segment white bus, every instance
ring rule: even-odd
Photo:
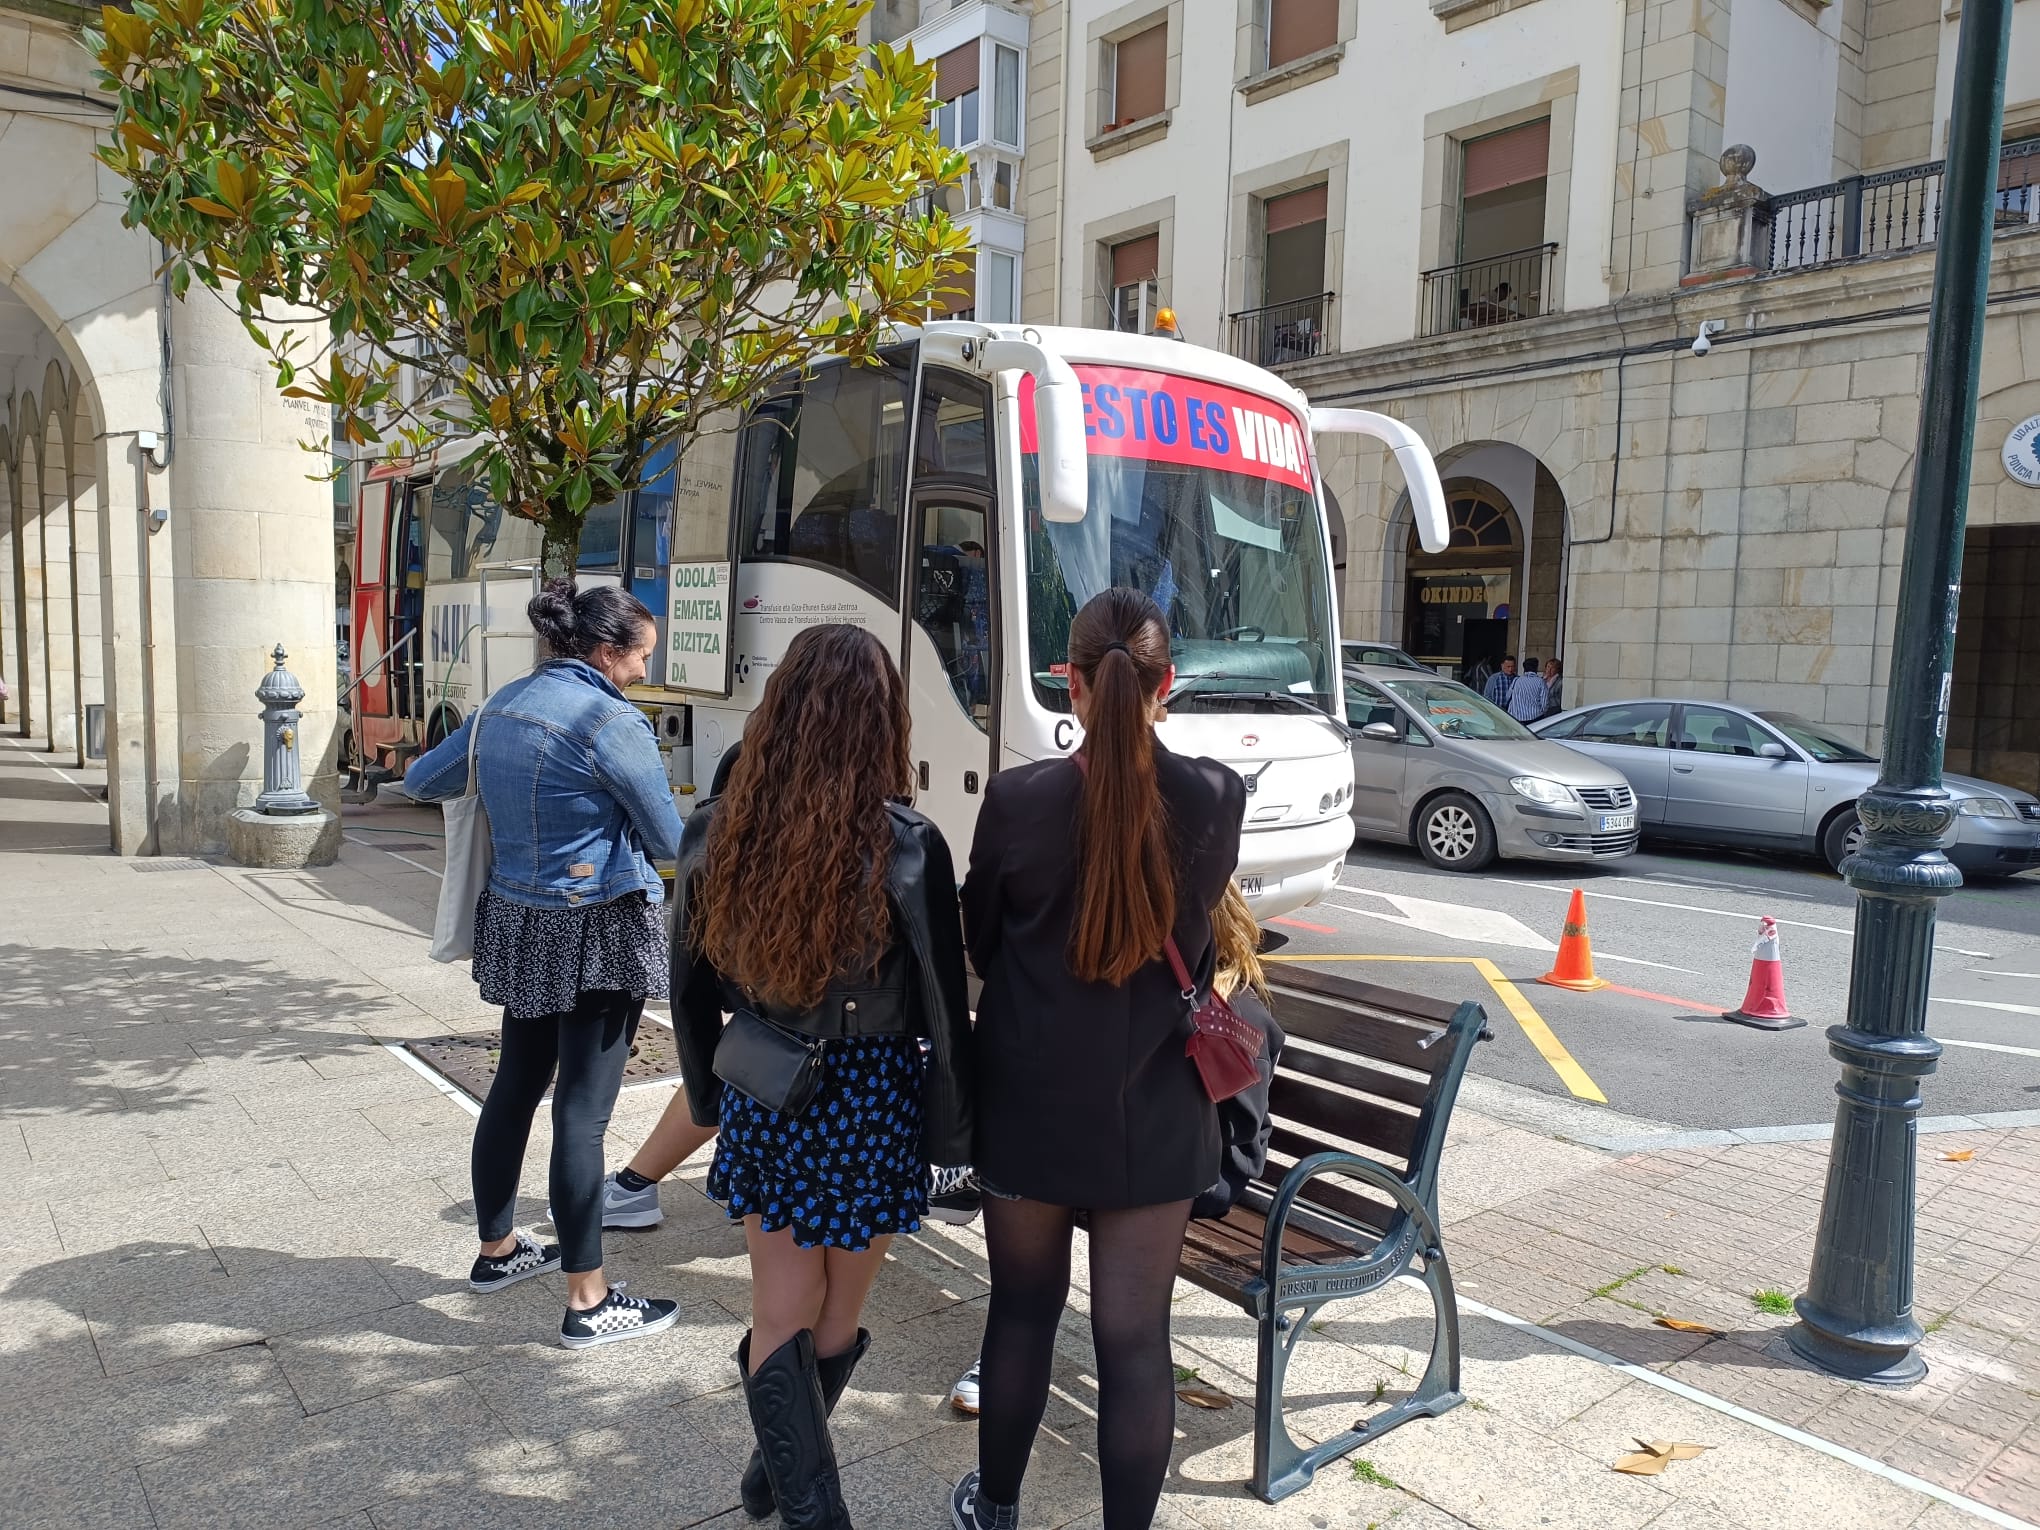
[[[678,475],[657,472],[618,513],[608,571],[583,548],[584,574],[627,578],[661,616],[664,666],[636,698],[659,707],[680,782],[707,786],[793,636],[810,624],[847,621],[874,631],[902,667],[911,700],[919,803],[964,857],[986,780],[997,769],[1070,752],[1082,737],[1068,699],[1066,639],[1075,609],[1104,587],[1135,584],[1153,596],[1169,621],[1178,680],[1160,736],[1171,750],[1223,759],[1249,783],[1238,880],[1261,918],[1306,906],[1332,886],[1351,840],[1351,756],[1342,720],[1334,569],[1312,433],[1365,432],[1391,444],[1409,482],[1422,541],[1443,547],[1446,523],[1435,469],[1420,440],[1397,422],[1359,411],[1319,410],[1275,375],[1229,356],[1159,336],[941,321],[904,334],[872,366],[825,363],[766,392],[732,430],[701,438]],[[390,478],[436,476],[423,526],[419,741],[438,736],[534,656],[521,608],[532,587],[538,529],[502,515],[457,467],[441,464]],[[388,541],[398,541],[391,494],[382,512]]]

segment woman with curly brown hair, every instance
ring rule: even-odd
[[[928,1162],[967,1163],[971,1144],[969,1025],[953,863],[939,829],[903,802],[912,788],[907,697],[900,676],[877,638],[860,628],[831,624],[802,631],[771,675],[725,790],[689,817],[679,852],[673,950],[674,1017],[689,1107],[698,1126],[720,1128],[707,1192],[745,1225],[753,1280],[752,1327],[737,1351],[758,1446],[740,1488],[746,1510],[761,1519],[776,1507],[787,1530],[848,1530],[827,1419],[869,1342],[859,1316],[892,1235],[916,1231],[926,1207]]]

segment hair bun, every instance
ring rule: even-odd
[[[572,654],[575,650],[577,584],[571,576],[552,579],[545,584],[527,605],[527,617],[532,627],[555,654]]]

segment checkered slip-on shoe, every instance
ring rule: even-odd
[[[568,1307],[561,1326],[561,1344],[571,1349],[580,1349],[644,1337],[671,1327],[677,1319],[678,1305],[674,1300],[640,1298],[625,1294],[622,1283],[616,1283],[597,1307],[584,1311]]]
[[[518,1229],[515,1233],[516,1243],[511,1252],[500,1257],[479,1256],[472,1267],[468,1281],[471,1291],[486,1293],[560,1268],[561,1254],[557,1245],[540,1243],[529,1233]]]

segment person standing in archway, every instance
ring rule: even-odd
[[[1509,707],[1511,693],[1517,679],[1515,658],[1504,657],[1499,671],[1490,677],[1482,690],[1483,698],[1506,711]]]

